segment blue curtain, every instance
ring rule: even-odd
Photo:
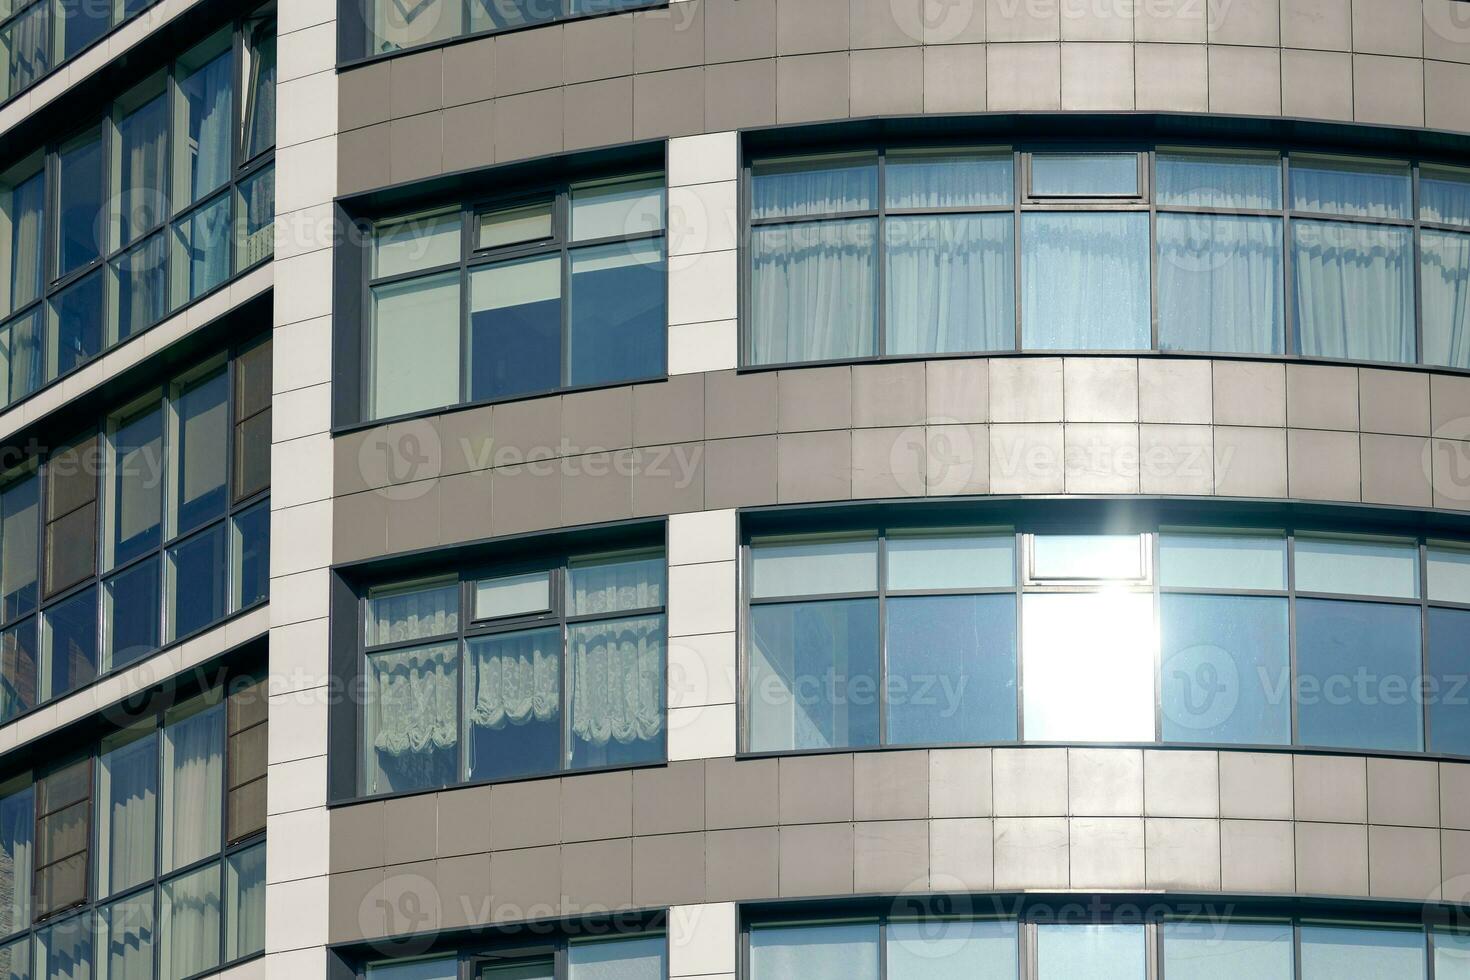
[[[1426,230],[1421,231],[1421,282],[1424,349],[1423,358],[1426,364],[1470,369],[1470,235]]]
[[[1159,336],[1161,349],[1239,353],[1284,353],[1283,300],[1283,233],[1280,219],[1226,215],[1159,214],[1157,219]]]
[[[1300,353],[1309,356],[1412,363],[1415,358],[1415,336],[1411,228],[1302,220],[1293,223],[1293,250],[1296,324]]]
[[[1089,212],[1032,212],[1022,217],[1022,293],[1023,347],[1035,349],[1116,350],[1146,349],[1151,345],[1148,215],[1140,212],[1095,213]]]
[[[891,354],[971,352],[1014,349],[1015,339],[1014,253],[1012,214],[1001,213],[976,215],[892,217],[885,224],[886,290],[886,352]]]

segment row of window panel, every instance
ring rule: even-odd
[[[440,213],[379,223],[371,247],[369,415],[381,418],[468,401],[500,400],[563,387],[590,386],[662,376],[665,370],[666,292],[663,177],[643,176],[573,184],[564,192],[494,210]]]
[[[157,0],[7,0],[0,6],[0,60],[0,101],[6,101],[26,90],[54,69],[66,63],[97,42],[111,30],[154,4]]]
[[[402,49],[443,42],[465,35],[496,32],[580,17],[666,4],[669,0],[420,0],[416,3],[405,4],[387,0],[361,0],[367,32],[366,47],[358,56],[384,54]]]
[[[1160,534],[1155,577],[1148,535],[1026,535],[1022,562],[1011,533],[895,533],[875,535],[752,542],[745,742],[750,751],[785,751],[888,744],[981,743],[1011,741],[1103,741],[1286,745],[1470,754],[1470,610],[1382,600],[1419,597],[1420,549],[1413,541],[1365,538],[1171,532]],[[1466,602],[1466,553],[1443,545],[1424,549],[1430,597],[1435,601]]]
[[[956,918],[759,925],[749,932],[750,980],[801,977],[805,980],[941,980],[978,977],[987,980],[1145,980],[1160,976],[1173,980],[1337,980],[1341,978],[1428,978],[1431,960],[1436,980],[1470,979],[1470,936],[1456,931],[1390,924],[1230,920],[1172,920],[1158,924],[1041,922],[1029,927],[1007,919]]]
[[[103,739],[92,754],[32,780],[27,776],[11,782],[0,797],[0,925],[0,937],[9,937],[61,912],[91,903],[100,912],[103,901],[133,893],[141,886],[194,867],[264,830],[267,725],[265,683],[257,681],[239,684],[226,699],[217,690]],[[213,875],[217,898],[219,866],[211,863],[193,877]],[[244,872],[249,873],[264,858],[250,858]]]
[[[667,975],[667,942],[663,935],[642,935],[605,939],[575,939],[557,944],[565,950],[564,965],[559,966],[555,953],[520,953],[509,951],[466,957],[472,965],[468,974],[473,980],[663,980]],[[436,956],[404,961],[388,961],[368,964],[365,973],[367,980],[457,980],[466,975],[460,972],[461,956]]]
[[[959,353],[1016,349],[1018,303],[1021,347],[1029,349],[1151,349],[1171,350],[1269,354],[1288,353],[1288,304],[1294,326],[1291,351],[1310,356],[1470,367],[1464,296],[1470,289],[1470,236],[1452,229],[1470,227],[1470,171],[1420,167],[1420,206],[1415,210],[1409,164],[1292,156],[1289,213],[1331,215],[1333,220],[1284,219],[1281,156],[1158,151],[1154,203],[1170,212],[1096,210],[1099,201],[1137,207],[1148,205],[1140,154],[1030,154],[1018,223],[1013,153],[896,150],[877,154],[757,161],[751,170],[750,361],[761,364],[850,359],[885,354]],[[1094,204],[1090,210],[1046,211],[1076,198]],[[1415,231],[1415,216],[1448,228]],[[1423,321],[1422,354],[1415,326]]]
[[[626,766],[659,761],[665,757],[665,571],[662,553],[639,552],[574,559],[563,568],[499,575],[464,583],[454,581],[370,590],[365,608],[364,791],[371,794],[447,785],[458,782],[509,779],[563,770]]]

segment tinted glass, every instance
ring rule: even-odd
[[[0,31],[0,51],[6,52],[8,56],[5,60],[6,73],[0,88],[4,97],[18,93],[34,84],[50,67],[51,61],[47,47],[47,15],[51,5],[44,2],[35,2],[13,21]]]
[[[215,864],[164,883],[160,898],[160,977],[164,980],[181,980],[218,966],[221,919],[220,868]]]
[[[478,231],[477,244],[478,249],[487,249],[525,242],[532,242],[552,237],[553,205],[549,200],[532,204],[498,210],[477,216]]]
[[[92,575],[95,570],[96,536],[96,507],[94,503],[88,503],[49,524],[47,530],[47,595],[52,595]]]
[[[1434,961],[1434,975],[1437,980],[1465,980],[1470,977],[1470,934],[1436,929],[1433,933]]]
[[[1470,549],[1430,545],[1427,549],[1427,596],[1432,601],[1444,601],[1470,603]],[[0,494],[0,507],[3,507],[4,496]]]
[[[475,583],[475,619],[485,619],[525,615],[550,610],[551,593],[550,572],[542,571],[526,574],[485,579]]]
[[[1161,925],[1165,973],[1170,980],[1234,980],[1245,976],[1258,980],[1294,980],[1293,930],[1289,923],[1228,923],[1213,921],[1200,923],[1172,922]]]
[[[1162,733],[1164,741],[1243,744],[1289,744],[1291,739],[1291,688],[1288,611],[1286,598],[1181,595],[1167,594],[1160,597],[1162,669],[1161,679]]]
[[[887,649],[887,741],[897,744],[1005,741],[1016,738],[1016,598],[1010,594],[975,596],[898,597],[889,599],[886,609]]]
[[[1470,345],[1465,342],[1470,333],[1470,235],[1424,229],[1420,235],[1421,318],[1424,349],[1422,355],[1424,363],[1461,368],[1470,367]]]
[[[1015,577],[1015,537],[1012,533],[994,534],[912,534],[891,533],[887,539],[887,585],[890,590],[1006,587],[1013,585]]]
[[[58,257],[58,274],[63,275],[97,258],[101,251],[101,244],[104,161],[100,131],[86,135],[62,148],[58,156],[57,169],[59,202]]]
[[[1286,541],[1282,535],[1263,536],[1239,534],[1181,533],[1163,532],[1159,535],[1160,583],[1167,587],[1271,590],[1285,590],[1287,570]]]
[[[226,372],[222,370],[183,389],[173,400],[178,419],[175,496],[177,509],[176,532],[182,532],[223,514],[226,504],[226,479],[229,420],[228,413],[228,378]]]
[[[460,293],[458,272],[404,283],[375,287],[372,291],[373,320],[371,382],[371,413],[375,418],[383,418],[451,404],[459,400],[459,349]]]
[[[664,618],[655,616],[576,625],[567,629],[571,768],[626,766],[664,759]]]
[[[117,331],[119,339],[124,339],[141,331],[161,320],[168,310],[169,298],[166,291],[167,247],[165,233],[157,233],[113,262],[117,283]]]
[[[470,275],[470,395],[473,400],[503,398],[558,387],[562,378],[561,351],[562,325],[561,259],[554,256],[509,262],[477,270]]]
[[[35,618],[30,618],[0,633],[0,719],[7,721],[33,706],[37,700],[38,666],[36,633],[37,623]]]
[[[7,312],[20,308],[40,295],[45,249],[43,244],[45,205],[45,178],[44,169],[13,179],[0,180],[0,212],[5,222],[4,240],[9,244],[8,277],[4,282],[7,300],[0,308]]]
[[[235,586],[233,610],[244,609],[268,596],[269,568],[270,519],[268,504],[259,504],[233,518],[232,554]]]
[[[643,609],[661,605],[664,599],[665,565],[662,555],[632,554],[600,556],[572,561],[568,569],[568,614],[576,616]]]
[[[277,63],[276,24],[270,20],[257,20],[251,27],[246,54],[248,60],[243,131],[243,158],[249,160],[275,143]]]
[[[465,660],[466,779],[509,778],[561,768],[561,658],[562,636],[560,627],[474,638],[467,642]]]
[[[750,932],[750,959],[752,980],[785,980],[798,977],[808,980],[879,980],[879,930],[876,922],[756,928]]]
[[[229,857],[226,863],[226,960],[232,960],[264,950],[265,928],[265,846],[259,845]]]
[[[4,388],[6,400],[12,402],[27,395],[39,387],[43,380],[44,360],[43,354],[44,310],[37,310],[16,320],[0,331],[0,387]]]
[[[387,277],[458,262],[461,254],[461,216],[456,212],[425,215],[379,224],[374,228],[373,251],[373,276]]]
[[[274,221],[275,185],[274,166],[267,166],[239,184],[236,205],[237,247],[235,271],[240,271],[274,255]]]
[[[175,227],[176,251],[174,303],[180,305],[205,294],[226,280],[231,272],[230,246],[231,230],[231,198],[224,194],[199,208]]]
[[[760,540],[751,543],[752,582],[751,595],[756,598],[813,594],[832,594],[873,591],[877,589],[877,540],[871,537],[815,537]]]
[[[86,915],[78,915],[51,927],[39,934],[38,975],[46,980],[90,980],[93,968],[93,952],[94,929],[92,919]]]
[[[121,564],[158,546],[162,536],[161,518],[164,462],[163,455],[163,412],[159,406],[121,422],[112,436],[112,513],[108,516],[113,528],[112,565]]]
[[[585,241],[604,238],[636,236],[663,230],[664,180],[661,175],[571,185],[571,236],[573,241]]]
[[[223,52],[212,54],[222,43],[213,41],[187,54],[181,62],[185,67],[179,74],[176,118],[179,128],[175,135],[175,208],[199,200],[227,180],[231,169],[233,118],[231,55],[228,44],[223,42]]]
[[[378,589],[371,591],[366,606],[367,623],[365,641],[369,646],[452,633],[458,629],[459,588],[457,582],[437,583]]]
[[[662,376],[667,335],[665,268],[662,243],[617,244],[575,250],[571,255],[570,283],[569,385],[589,385]]]
[[[1397,930],[1303,925],[1301,929],[1301,980],[1409,980],[1423,977],[1425,969],[1425,944],[1423,931],[1416,929]]]
[[[106,634],[108,646],[108,667],[119,667],[145,656],[159,647],[160,576],[158,559],[154,556],[139,563],[105,582],[105,599],[107,611]],[[212,568],[209,572],[211,577],[217,576],[218,571]]]
[[[752,217],[757,219],[828,214],[872,209],[877,201],[877,158],[870,154],[856,154],[799,158],[756,162],[751,171]]]
[[[48,341],[51,345],[54,370],[48,367],[47,377],[56,377],[67,373],[89,360],[101,350],[103,335],[104,281],[102,269],[86,276],[52,299]]]
[[[1138,155],[1133,153],[1042,153],[1033,155],[1031,163],[1031,193],[1035,196],[1101,196],[1134,195],[1139,192]]]
[[[118,235],[120,244],[129,243],[158,225],[167,214],[167,95],[161,92],[120,119],[117,125],[118,149],[117,154],[121,197],[117,204],[119,223]]]
[[[39,478],[32,474],[0,490],[0,620],[8,621],[34,608],[37,597],[37,555],[39,544]]]
[[[1154,624],[1152,595],[1127,593],[1037,594],[1023,596],[1024,737],[1029,741],[1152,741],[1154,737],[1154,664],[1157,636]]]
[[[98,666],[97,649],[97,595],[94,587],[47,609],[44,615],[46,627],[44,631],[46,667],[49,682],[45,687],[45,697],[55,697],[88,683],[96,676]]]
[[[68,0],[56,6],[61,15],[57,20],[57,34],[56,43],[58,61],[70,59],[92,44],[105,34],[110,25],[110,8],[107,4],[77,0]]]
[[[1321,538],[1298,536],[1295,543],[1296,591],[1413,598],[1418,596],[1418,548],[1411,542],[1375,539]]]
[[[1427,694],[1429,705],[1429,751],[1459,755],[1470,755],[1470,611],[1432,608],[1428,612],[1429,676]]]
[[[159,770],[159,746],[156,734],[151,730],[139,737],[137,732],[129,732],[117,739],[115,748],[105,743],[98,764],[97,820],[98,826],[97,878],[99,894],[106,896],[151,879],[155,873],[155,837],[157,829]],[[151,912],[151,895],[148,904]]]
[[[171,592],[170,639],[188,635],[222,618],[226,612],[227,576],[218,573],[220,569],[229,567],[224,524],[218,524],[186,541],[168,549]]]
[[[1071,980],[1084,976],[1091,980],[1143,980],[1146,976],[1146,944],[1145,927],[1141,925],[1062,925],[1042,924],[1037,927],[1037,980]]]
[[[367,966],[366,973],[369,980],[458,980],[457,960],[452,957],[437,957],[404,963],[389,963],[371,964]]]
[[[1264,210],[1280,209],[1282,194],[1282,170],[1279,155],[1159,150],[1156,156],[1156,199],[1159,204],[1172,206]]]
[[[1022,216],[1022,316],[1023,344],[1026,348],[1072,350],[1130,350],[1147,348],[1151,345],[1149,271],[1149,224],[1147,214],[1082,212],[1062,213],[1029,212]]]
[[[1416,751],[1423,749],[1421,709],[1414,690],[1422,669],[1420,647],[1420,612],[1417,606],[1302,599],[1296,605],[1297,654],[1298,742],[1310,746]]]
[[[35,818],[35,791],[30,785],[12,786],[0,800],[0,859],[13,870],[11,875],[0,880],[0,930],[9,935],[29,925],[31,917],[31,881]]]
[[[135,897],[117,902],[105,908],[99,917],[100,933],[98,937],[98,975],[105,980],[147,980],[153,976],[155,924],[153,895],[150,890]]]

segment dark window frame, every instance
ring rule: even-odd
[[[666,969],[669,955],[668,935],[662,913],[637,916],[637,923],[626,919],[620,924],[589,926],[584,933],[570,924],[565,927],[539,930],[541,935],[519,938],[512,933],[502,940],[489,942],[479,941],[466,944],[454,949],[401,959],[382,959],[366,955],[350,973],[357,980],[367,980],[370,967],[387,967],[424,960],[443,960],[454,965],[455,976],[471,980],[481,980],[481,970],[488,966],[551,961],[554,980],[569,980],[569,949],[583,940],[591,944],[644,939],[663,939]],[[546,935],[555,929],[556,935]]]

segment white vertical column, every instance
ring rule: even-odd
[[[669,550],[668,753],[670,761],[734,756],[736,747],[736,672],[737,560],[736,515],[734,509],[670,515],[667,540]]]
[[[266,970],[271,977],[325,977],[328,929],[327,696],[328,663],[328,568],[331,562],[333,465],[330,429],[333,200],[336,193],[337,158],[336,0],[292,0],[279,6],[279,84],[277,93],[276,238],[274,309],[270,670],[271,674],[266,929]]]
[[[737,919],[735,903],[713,903],[670,907],[668,919],[669,975],[671,979],[694,977],[733,977],[736,971]]]
[[[668,146],[669,226],[669,371],[670,375],[732,369],[738,364],[738,181],[739,158],[737,133],[722,133],[671,139]]]

